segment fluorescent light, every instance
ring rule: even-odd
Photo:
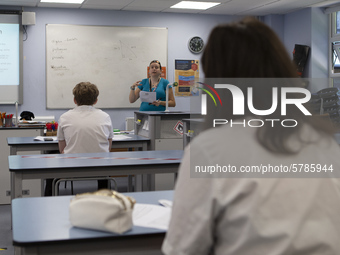
[[[74,4],[80,4],[84,2],[84,0],[40,0],[41,3],[59,3]]]
[[[171,8],[188,9],[195,9],[204,10],[208,9],[212,7],[221,4],[218,2],[207,2],[189,1],[182,1],[170,7]]]

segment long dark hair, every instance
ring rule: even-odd
[[[221,78],[228,78],[242,90],[244,95],[247,96],[247,87],[253,83],[254,87],[253,104],[256,109],[269,109],[272,104],[272,88],[277,87],[280,92],[282,87],[301,87],[302,83],[297,77],[296,69],[285,48],[278,37],[273,30],[263,23],[252,17],[247,17],[238,22],[224,25],[219,25],[212,30],[201,60],[207,83],[213,83],[217,84],[221,82]],[[299,132],[302,123],[310,123],[318,132],[332,133],[333,129],[330,124],[304,115],[297,107],[289,106],[287,109],[287,115],[281,116],[280,102],[276,111],[265,117],[269,119],[293,119],[298,122],[298,126],[291,128],[287,128],[277,124],[273,128],[272,123],[267,123],[262,127],[257,130],[257,141],[270,151],[274,152],[287,154],[294,153],[285,143],[291,135]],[[232,110],[232,95],[227,89],[221,89],[217,92],[222,97],[223,107],[215,107],[209,99],[207,106],[208,112],[205,123],[205,128],[211,128],[213,119],[223,119],[230,120],[242,118],[255,117],[245,106],[245,112],[243,116],[234,116]],[[302,94],[292,93],[289,98],[299,98]],[[259,119],[258,115],[255,119]]]

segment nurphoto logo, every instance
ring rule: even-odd
[[[206,94],[202,94],[201,103],[201,113],[202,115],[206,115],[207,113],[207,98]],[[215,89],[209,85],[201,82],[196,82],[203,85],[207,87],[208,88],[215,94],[219,101],[221,106],[222,106],[222,102],[220,97]],[[216,101],[214,97],[211,93],[211,92],[206,89],[198,87],[196,88],[200,89],[205,92],[211,97],[215,104],[216,107],[217,105]]]
[[[253,87],[247,87],[247,106],[249,111],[255,115],[260,116],[266,116],[275,112],[278,106],[278,96],[281,95],[281,115],[286,117],[287,111],[287,105],[294,105],[305,115],[312,115],[305,107],[303,104],[308,102],[311,98],[311,94],[310,91],[304,88],[294,87],[283,87],[279,92],[277,87],[272,87],[272,104],[269,109],[261,110],[255,108],[253,102]],[[216,84],[212,87],[204,83],[199,83],[209,88],[216,96],[219,100],[222,107],[222,102],[220,97],[214,88],[218,89],[228,89],[232,95],[233,115],[245,115],[245,96],[240,88],[231,84]],[[296,120],[292,119],[279,120],[277,119],[264,119],[253,119],[247,121],[248,126],[253,127],[260,127],[264,125],[264,121],[270,121],[273,127],[275,122],[280,121],[282,126],[287,127],[294,127],[298,124]],[[201,105],[201,115],[207,115],[207,99],[206,94],[202,94]],[[220,125],[224,125],[228,123],[232,124],[232,120],[220,119],[214,119],[213,126]],[[291,99],[286,97],[288,93],[301,93],[305,97]],[[207,93],[213,100],[216,106],[218,106],[213,95],[207,89],[199,88]],[[246,126],[246,120],[241,121],[243,122],[234,122],[234,124]],[[289,125],[288,123],[294,123]]]

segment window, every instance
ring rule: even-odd
[[[337,11],[330,14],[331,18],[331,23],[330,28],[331,26],[330,35],[330,60],[331,64],[330,77],[340,77],[340,11]]]
[[[339,11],[337,12],[336,13],[336,34],[340,34],[340,11]]]
[[[340,42],[338,41],[332,43],[332,65],[333,73],[340,73]]]

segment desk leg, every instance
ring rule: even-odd
[[[37,247],[26,247],[24,248],[14,247],[18,249],[16,250],[15,248],[15,255],[37,255],[39,254],[38,249]]]
[[[12,200],[16,198],[22,197],[22,174],[20,173],[15,173],[11,172],[11,198]]]
[[[146,142],[142,144],[142,149],[143,151],[147,151],[148,148],[147,147],[148,143],[147,145],[147,142]]]
[[[10,146],[10,155],[17,155],[17,151],[16,147]]]
[[[40,195],[41,197],[44,196],[45,186],[44,188],[45,180],[43,179],[41,179],[41,190]]]
[[[128,185],[127,189],[128,187],[127,191],[129,192],[133,192],[133,181],[132,180],[134,176],[132,175],[128,175]]]
[[[14,255],[24,255],[24,252],[22,248],[20,247],[14,246]]]
[[[151,191],[155,191],[155,174],[150,174],[149,179],[150,192]]]
[[[142,184],[143,175],[137,174],[135,176],[135,190],[133,191],[137,192],[141,192],[142,191],[143,183]]]
[[[154,191],[155,189],[155,174],[144,174],[143,177],[143,191]]]

